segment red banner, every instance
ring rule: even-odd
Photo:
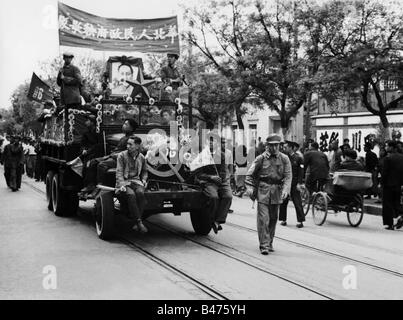
[[[93,15],[68,6],[60,2],[58,6],[59,26],[59,39],[60,45],[66,46],[90,48],[95,50],[118,51],[136,51],[146,53],[156,52],[157,53],[164,53],[171,52],[179,54],[179,40],[177,16],[155,19],[123,19],[105,18]]]

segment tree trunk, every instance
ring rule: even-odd
[[[242,117],[240,113],[240,111],[238,105],[235,109],[237,123],[238,125],[238,129],[243,130],[244,130],[244,125],[242,119]]]
[[[385,135],[384,139],[386,140],[390,140],[391,138],[391,136],[390,125],[386,115],[386,112],[382,112],[379,116],[385,133]]]

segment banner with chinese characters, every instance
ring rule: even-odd
[[[39,102],[44,102],[47,100],[53,100],[53,95],[51,91],[49,86],[43,81],[34,73],[33,74],[31,80],[30,86],[27,97],[32,100]]]
[[[165,53],[170,52],[179,54],[179,40],[177,16],[154,19],[120,19],[99,17],[71,7],[59,2],[58,6],[59,28],[59,39],[60,45],[65,46],[90,48],[95,50],[118,51],[136,51],[146,53]]]

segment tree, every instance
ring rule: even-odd
[[[188,41],[199,49],[212,64],[215,69],[228,79],[235,97],[237,97],[234,109],[239,124],[247,109],[242,109],[242,104],[252,97],[259,107],[263,106],[262,102],[279,114],[284,136],[287,132],[290,120],[304,104],[309,87],[309,83],[304,60],[299,57],[299,48],[298,25],[295,18],[295,7],[292,1],[275,1],[269,5],[261,0],[254,2],[234,0],[230,1],[214,1],[209,3],[208,10],[198,8],[192,11],[188,10],[187,18],[192,29],[186,33]]]
[[[388,87],[401,88],[403,83],[403,57],[402,34],[403,15],[400,6],[392,1],[377,2],[373,0],[358,0],[353,2],[337,1],[327,5],[333,14],[337,16],[337,20],[332,27],[339,30],[325,45],[323,56],[325,66],[318,77],[318,81],[321,85],[321,93],[331,102],[347,94],[354,96],[359,96],[362,103],[368,111],[379,117],[382,125],[390,138],[389,123],[387,117],[388,112],[398,107],[403,99],[402,93],[388,100],[386,96],[382,94]],[[375,103],[371,101],[371,96],[375,96]]]
[[[253,93],[253,89],[243,78],[243,73],[247,67],[244,61],[246,51],[244,45],[244,36],[249,32],[248,29],[247,17],[242,13],[247,7],[246,1],[213,1],[203,5],[198,5],[194,8],[187,8],[185,18],[189,24],[189,28],[185,34],[185,38],[190,44],[198,49],[210,63],[209,64],[212,69],[220,74],[220,76],[202,76],[201,81],[205,83],[208,79],[216,81],[219,79],[226,79],[225,83],[227,87],[217,98],[219,106],[223,103],[227,105],[232,110],[236,117],[239,129],[245,129],[241,118],[248,110],[241,105],[249,99]],[[213,104],[214,96],[211,96],[210,102]]]

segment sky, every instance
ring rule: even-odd
[[[56,58],[60,53],[57,24],[57,0],[0,0],[0,108],[6,108],[11,106],[10,97],[14,89],[32,76],[32,72],[39,71],[39,62]],[[141,18],[146,19],[178,15],[179,29],[181,20],[180,4],[181,0],[117,0],[109,1],[97,0],[62,0],[67,5],[102,17],[119,18]],[[70,48],[74,54],[83,49]],[[130,52],[125,55],[132,55]]]

